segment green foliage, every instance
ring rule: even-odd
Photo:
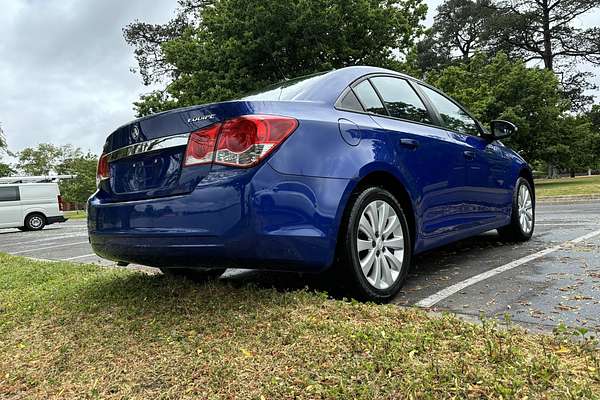
[[[5,177],[13,175],[16,172],[9,166],[11,165],[1,162],[0,163],[0,177]]]
[[[364,64],[398,69],[400,64],[394,52],[406,53],[412,46],[416,37],[422,33],[421,23],[428,9],[422,0],[294,0],[283,2],[279,0],[215,0],[213,5],[200,7],[193,22],[180,18],[180,29],[165,27],[163,33],[175,32],[170,39],[161,38],[158,46],[152,46],[142,38],[153,28],[145,24],[135,23],[126,28],[125,33],[128,42],[136,46],[136,54],[143,75],[156,74],[172,79],[163,92],[154,92],[141,98],[135,105],[140,115],[176,107],[229,99],[283,79],[350,65]],[[158,49],[162,57],[160,66],[151,63]],[[156,67],[149,72],[148,64]]]
[[[41,143],[35,148],[26,148],[18,153],[18,169],[28,175],[47,175],[56,168],[64,152],[61,148],[49,143]]]
[[[569,104],[562,98],[555,75],[550,71],[537,68],[529,68],[522,62],[512,62],[502,53],[491,59],[481,53],[476,55],[466,64],[450,66],[439,72],[430,74],[429,81],[466,106],[486,125],[493,119],[506,119],[515,123],[520,131],[506,142],[519,151],[527,160],[535,160],[539,159],[551,161],[553,156],[548,147],[563,142],[563,133],[559,129],[559,118],[569,108]]]
[[[73,179],[64,180],[60,182],[60,190],[64,200],[70,202],[84,203],[96,189],[96,176],[97,156],[88,152],[87,154],[76,154],[62,161],[57,167],[57,174],[68,174],[77,175],[77,178]]]
[[[83,203],[95,191],[96,187],[95,179],[96,173],[97,156],[91,153],[84,154],[79,148],[75,148],[71,145],[57,146],[47,143],[43,143],[34,148],[27,148],[18,153],[18,167],[21,172],[28,175],[47,175],[55,173],[62,175],[78,175],[75,179],[64,180],[60,182],[60,189],[62,195],[65,201]]]

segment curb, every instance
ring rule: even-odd
[[[579,203],[600,202],[600,194],[595,194],[591,195],[571,195],[561,196],[541,197],[537,199],[537,204],[562,204]]]

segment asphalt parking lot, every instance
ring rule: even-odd
[[[477,318],[483,313],[487,316],[503,318],[506,313],[512,321],[536,330],[550,330],[562,322],[568,326],[585,327],[592,332],[600,333],[600,202],[562,205],[538,205],[534,239],[524,244],[502,243],[494,231],[420,255],[415,259],[415,267],[401,292],[393,302],[406,306],[415,305],[440,311],[448,311]],[[115,263],[95,257],[87,240],[86,224],[83,219],[50,226],[39,232],[21,232],[15,229],[0,230],[0,252],[46,260],[62,260],[111,266]],[[230,270],[222,278],[234,284],[252,282],[260,286],[274,286],[282,289],[307,287],[326,288],[318,285],[319,279],[313,276],[285,273]],[[133,266],[151,272],[156,269]]]

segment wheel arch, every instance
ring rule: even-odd
[[[353,199],[363,190],[368,187],[377,186],[389,191],[401,204],[407,220],[413,250],[415,249],[417,228],[417,219],[412,199],[405,185],[395,175],[388,171],[382,170],[375,170],[370,172],[354,182],[354,186],[350,188],[347,199],[343,204],[343,210],[338,229],[337,237],[339,242],[344,233],[343,221],[347,219]]]
[[[29,217],[35,214],[41,215],[43,217],[45,225],[46,224],[47,224],[48,217],[46,216],[44,212],[36,209],[32,209],[34,210],[27,210],[23,218],[23,223],[25,226],[25,223]]]
[[[528,181],[531,187],[532,191],[532,196],[535,202],[535,188],[533,174],[531,170],[528,166],[523,166],[525,167],[522,167],[519,173],[519,177],[521,177]]]

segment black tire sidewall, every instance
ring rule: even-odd
[[[356,198],[352,206],[347,223],[347,229],[345,237],[344,247],[345,259],[351,268],[352,278],[358,291],[358,296],[368,300],[379,302],[387,301],[397,294],[403,284],[410,267],[412,251],[412,246],[408,224],[401,205],[391,193],[384,189],[379,187],[370,187],[361,192]],[[382,200],[390,204],[398,216],[403,230],[404,242],[404,256],[400,275],[395,283],[387,289],[378,289],[372,286],[367,280],[362,271],[358,255],[357,246],[358,225],[363,211],[367,205],[376,200]]]

